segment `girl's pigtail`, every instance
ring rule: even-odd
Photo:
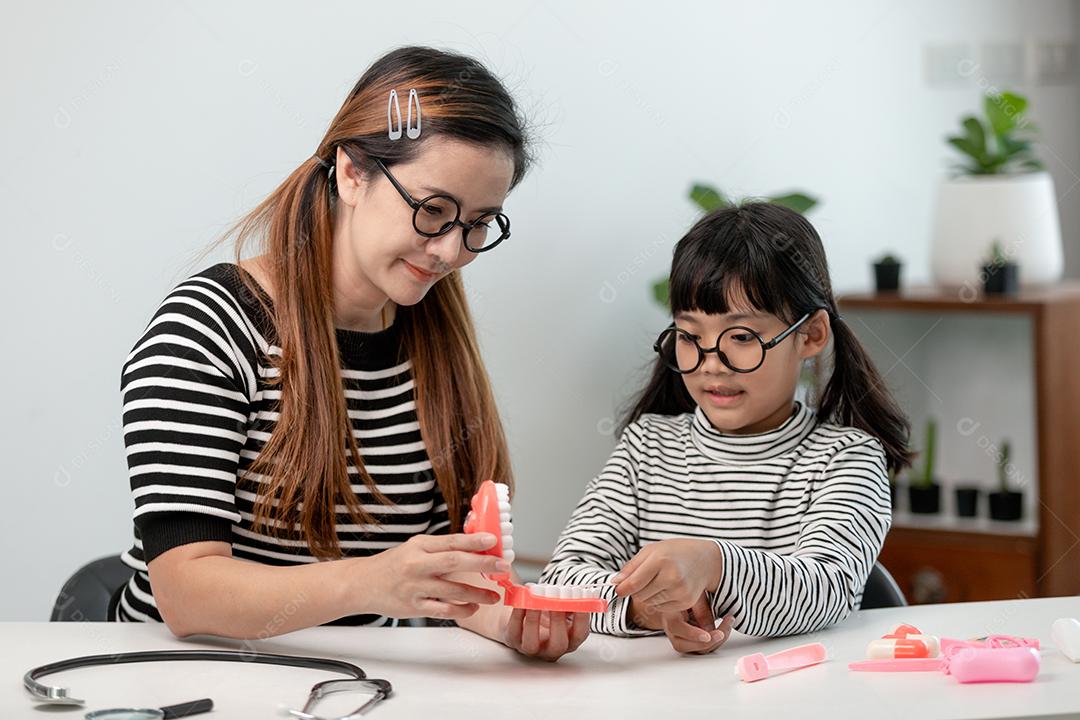
[[[906,416],[890,395],[884,381],[858,339],[844,321],[833,315],[832,329],[833,337],[833,351],[832,374],[821,396],[817,413],[820,418],[860,429],[879,439],[883,443],[888,469],[898,472],[910,465],[913,455],[908,445],[910,424]]]

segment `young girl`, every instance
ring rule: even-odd
[[[908,424],[858,340],[837,312],[820,237],[801,215],[776,205],[755,203],[713,212],[696,224],[676,246],[670,277],[670,300],[674,323],[661,333],[654,347],[658,355],[652,377],[625,420],[620,440],[604,470],[590,483],[560,539],[540,582],[588,584],[608,583],[609,612],[592,619],[593,631],[626,636],[664,631],[678,652],[706,653],[721,645],[733,628],[749,635],[772,636],[811,632],[841,620],[860,604],[863,587],[891,523],[887,472],[909,465]],[[832,374],[814,411],[795,398],[803,361],[819,356],[833,342]]]
[[[579,645],[589,630],[584,614],[571,621],[509,611],[480,579],[503,561],[470,552],[492,547],[495,537],[461,533],[469,498],[482,480],[511,481],[506,443],[478,346],[459,270],[510,237],[503,201],[529,166],[523,122],[504,86],[479,62],[457,54],[412,46],[393,51],[373,64],[352,89],[315,151],[237,227],[237,262],[215,265],[186,280],[165,298],[124,364],[122,379],[124,433],[134,507],[134,546],[122,556],[134,574],[110,607],[113,620],[165,622],[177,636],[203,633],[242,638],[267,637],[318,624],[397,624],[398,618],[440,617],[549,661]],[[242,257],[247,241],[257,241],[260,254]]]

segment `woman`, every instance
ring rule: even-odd
[[[412,46],[391,52],[370,66],[350,93],[313,155],[234,228],[237,263],[215,265],[183,282],[165,299],[125,363],[122,378],[125,438],[135,509],[135,544],[123,557],[136,573],[114,602],[113,619],[163,621],[178,636],[202,633],[241,638],[267,637],[319,624],[395,624],[398,618],[441,617],[530,654],[553,660],[580,645],[588,631],[588,618],[509,611],[479,573],[498,571],[503,560],[474,553],[494,545],[494,537],[460,534],[469,498],[480,481],[511,482],[507,446],[478,348],[459,270],[509,237],[510,225],[501,205],[530,165],[523,125],[508,91],[478,62],[460,55]],[[244,248],[257,241],[262,253],[244,260]]]

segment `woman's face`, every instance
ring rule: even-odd
[[[824,311],[818,311],[777,345],[766,351],[764,362],[756,370],[746,373],[735,372],[722,363],[715,352],[706,354],[704,362],[696,371],[682,376],[686,389],[714,427],[722,432],[741,434],[764,432],[779,426],[789,417],[803,360],[818,354],[825,348],[829,335],[828,317]],[[695,336],[699,345],[706,350],[715,348],[720,334],[729,327],[740,326],[751,328],[767,343],[788,328],[788,324],[776,316],[759,311],[743,303],[729,303],[730,312],[725,314],[707,314],[697,311],[678,312],[674,318],[677,326]],[[740,340],[761,347],[750,335],[742,334]]]
[[[370,296],[376,304],[387,298],[399,305],[409,306],[418,303],[437,281],[476,259],[477,255],[464,247],[460,225],[440,237],[428,238],[417,233],[413,225],[413,210],[384,174],[377,169],[369,177],[360,174],[342,149],[337,152],[338,208],[335,235],[335,262],[346,267],[335,269],[336,275],[343,271],[356,296]],[[388,167],[390,171],[416,202],[437,192],[455,198],[461,207],[461,222],[469,223],[489,211],[500,209],[509,191],[514,169],[512,156],[506,150],[475,145],[436,136],[426,141],[415,159]]]

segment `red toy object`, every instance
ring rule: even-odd
[[[872,641],[867,647],[867,657],[874,660],[881,659],[912,659],[935,658],[939,656],[939,642],[937,637],[923,634],[918,628],[905,624],[896,627],[888,634],[877,640]]]
[[[883,638],[905,638],[911,635],[922,635],[921,631],[917,627],[906,624],[902,624],[894,627],[890,633],[883,636]]]
[[[911,638],[898,639],[892,638],[883,638],[870,642],[867,649],[867,659],[892,659],[933,658],[937,656],[937,645],[935,641]]]
[[[604,613],[608,608],[608,600],[599,597],[600,586],[550,585],[530,584],[526,586],[514,584],[512,572],[484,574],[504,589],[504,606],[525,609],[571,612]],[[513,529],[510,512],[509,489],[505,484],[484,481],[471,500],[471,508],[464,525],[464,533],[490,533],[498,539],[492,548],[478,553],[492,555],[511,563],[514,558],[512,533]]]

